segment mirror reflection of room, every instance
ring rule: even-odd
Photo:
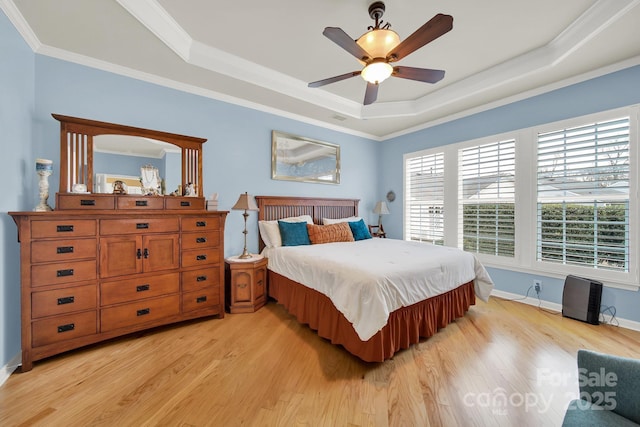
[[[111,194],[114,190],[113,185],[115,181],[122,181],[126,186],[126,193],[137,195],[162,195],[171,193],[179,189],[181,182],[181,152],[180,148],[171,144],[153,139],[123,135],[96,135],[93,140],[94,150],[93,156],[95,179],[94,192]]]

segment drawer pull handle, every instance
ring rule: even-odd
[[[62,332],[73,331],[75,328],[75,324],[73,323],[69,323],[71,324],[60,325],[57,329],[58,333],[64,333]]]
[[[196,257],[196,260],[200,261],[201,260],[205,260],[207,259],[207,255],[205,254],[201,255],[197,255]]]
[[[150,308],[147,308],[143,309],[137,310],[137,316],[141,316],[148,315],[150,312]]]
[[[207,223],[206,221],[197,221],[196,223],[196,227],[206,227]]]
[[[207,238],[205,237],[199,237],[197,238],[196,239],[196,243],[205,243],[207,242]]]
[[[56,251],[58,255],[59,254],[64,254],[73,253],[74,251],[74,247],[72,246],[65,246],[61,247],[57,247]]]
[[[196,281],[199,282],[205,281],[207,280],[207,276],[197,276]]]
[[[136,225],[136,229],[149,229],[149,223],[137,223]]]
[[[187,207],[191,206],[191,202],[187,201],[181,201],[180,204],[181,207]]]
[[[66,269],[62,270],[58,270],[57,273],[57,277],[61,277],[72,276],[74,275],[74,269]]]
[[[68,297],[62,297],[57,299],[57,305],[61,305],[74,303],[74,299],[75,300],[74,296],[70,296]]]
[[[74,226],[72,225],[58,225],[57,228],[57,232],[73,232],[74,230]]]
[[[136,200],[135,203],[136,206],[148,206],[148,201],[146,200]]]
[[[149,252],[148,248],[145,248],[144,251],[143,255],[146,260],[149,256]]]
[[[136,252],[136,255],[137,259],[141,259],[142,257],[142,253],[141,249],[138,248]]]
[[[262,280],[258,280],[257,282],[257,286],[261,286],[263,285],[263,281]]]
[[[245,283],[241,283],[243,284],[239,284],[238,287],[238,288],[243,289],[247,287],[248,285]]]
[[[146,284],[142,285],[138,285],[136,288],[136,292],[141,292],[150,290],[150,286],[149,284]]]
[[[94,206],[96,205],[96,201],[92,199],[81,199],[80,201],[80,205],[83,206]]]
[[[196,298],[196,303],[202,303],[207,301],[207,297],[205,296],[201,296]]]

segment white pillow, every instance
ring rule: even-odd
[[[278,247],[282,246],[282,242],[278,224],[278,220],[268,221],[259,221],[259,228],[262,239],[266,247]],[[280,218],[280,221],[291,222],[306,222],[309,224],[313,224],[313,218],[309,215],[304,215],[297,217]]]
[[[322,219],[324,225],[329,225],[344,222],[356,222],[358,221],[362,218],[357,216],[353,216],[351,217],[341,218],[337,219],[325,218]]]

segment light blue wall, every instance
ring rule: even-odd
[[[4,189],[0,198],[0,239],[3,243],[0,247],[0,366],[5,366],[20,350],[20,293],[19,246],[17,242],[17,227],[7,212],[32,209],[37,203],[38,198],[35,183],[35,159],[38,154],[32,150],[32,142],[33,138],[31,120],[34,108],[34,54],[4,14],[0,12],[0,144],[2,155],[0,155],[0,180]]]
[[[391,237],[402,238],[403,174],[403,155],[407,153],[510,131],[611,109],[640,103],[640,65],[497,108],[382,142],[379,157],[384,166],[379,184],[382,192],[392,189],[397,193],[396,201],[390,205],[391,214],[384,218],[385,230]],[[544,277],[541,297],[548,302],[561,303],[563,281],[546,277],[543,272],[538,276],[491,268],[490,272],[498,290],[524,295],[535,277]],[[615,306],[619,317],[640,321],[640,293],[606,288],[603,293],[603,304]]]

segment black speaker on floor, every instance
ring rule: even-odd
[[[599,325],[599,317],[601,302],[603,284],[600,282],[571,275],[565,278],[562,302],[562,316],[571,318],[592,324]]]

